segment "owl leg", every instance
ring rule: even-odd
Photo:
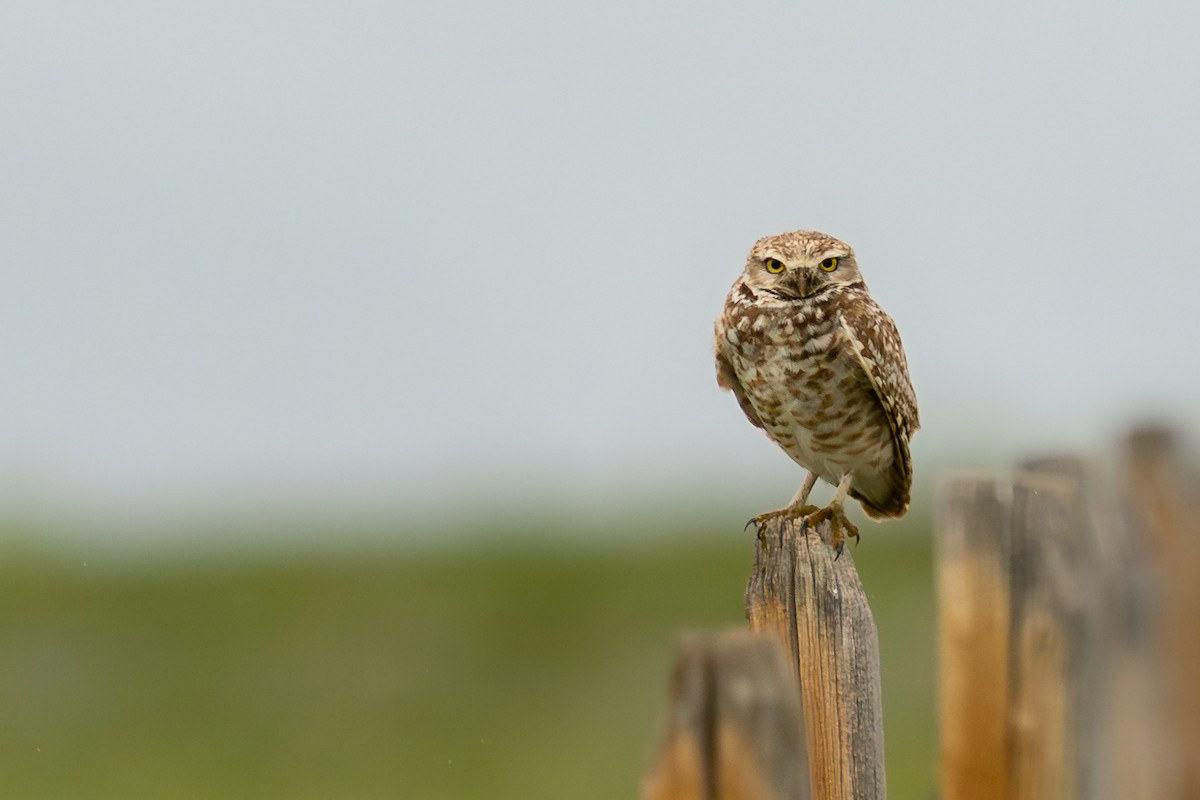
[[[806,507],[807,500],[815,484],[817,477],[815,472],[809,471],[808,475],[800,488],[789,504],[786,510],[795,510],[797,514],[805,515],[815,510],[813,507]]]
[[[793,519],[802,519],[817,510],[814,506],[806,505],[808,497],[815,484],[817,477],[815,472],[810,471],[806,479],[789,504],[784,508],[763,513],[753,518],[746,523],[746,529],[752,524],[760,527],[768,520],[773,518],[782,517]]]
[[[848,472],[840,480],[836,491],[829,505],[808,515],[805,519],[807,527],[813,527],[826,520],[831,522],[831,538],[830,543],[837,551],[839,557],[844,548],[846,538],[853,537],[857,541],[859,537],[859,532],[856,526],[847,519],[844,509],[844,503],[852,483],[852,475]]]

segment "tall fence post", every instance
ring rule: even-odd
[[[977,799],[1134,800],[1200,798],[1200,638],[1196,635],[1200,604],[1200,495],[1179,466],[1169,434],[1155,430],[1137,432],[1127,443],[1121,496],[1097,490],[1078,457],[1027,460],[1010,480],[959,476],[942,483],[937,502],[937,565],[940,653],[941,797],[945,800]]]
[[[957,477],[942,484],[938,493],[936,544],[939,648],[940,797],[946,800],[1008,800],[1010,776],[1008,760],[1008,731],[1011,528],[1011,486],[986,477]]]
[[[1083,795],[1084,687],[1088,686],[1086,655],[1093,632],[1085,617],[1091,598],[1085,529],[1078,479],[1070,475],[1022,471],[1011,481],[960,477],[944,483],[939,492],[937,557],[941,688],[940,693],[942,797],[948,800],[990,798],[1075,800]]]
[[[1200,484],[1184,467],[1172,432],[1160,427],[1147,427],[1134,431],[1126,440],[1123,482],[1133,541],[1151,567],[1156,593],[1152,636],[1160,667],[1154,678],[1164,698],[1161,718],[1162,728],[1156,741],[1163,786],[1155,796],[1182,800],[1200,797],[1200,635]]]
[[[1067,475],[1021,473],[1013,483],[1011,595],[1010,708],[1011,797],[1015,800],[1074,799],[1084,797],[1084,708],[1095,698],[1086,696],[1089,686],[1087,654],[1095,633],[1086,620],[1094,598],[1089,583],[1093,574],[1086,541],[1079,480]]]
[[[754,568],[746,590],[746,613],[752,631],[773,632],[785,646],[787,659],[798,678],[806,725],[812,796],[818,800],[881,800],[886,797],[879,655],[876,627],[849,546],[840,555],[827,543],[832,534],[828,521],[802,534],[799,525],[776,518],[761,527],[757,539]]]

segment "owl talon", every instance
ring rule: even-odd
[[[845,542],[847,538],[853,537],[857,545],[860,538],[859,530],[846,516],[844,509],[838,505],[831,505],[811,513],[806,519],[808,527],[815,527],[821,523],[826,521],[830,522],[830,539],[829,543],[836,551],[835,561],[840,558],[845,548]]]
[[[753,523],[761,531],[762,527],[770,520],[780,518],[787,520],[799,520],[801,525],[801,534],[805,532],[807,528],[806,524],[808,516],[818,509],[810,504],[798,507],[787,507],[762,513],[750,519],[742,529],[746,531]]]

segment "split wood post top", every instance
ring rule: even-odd
[[[740,631],[706,635],[692,634],[682,638],[671,679],[665,735],[656,760],[643,778],[642,795],[645,800],[810,800],[803,718],[795,682],[776,637]]]
[[[840,555],[827,543],[832,535],[828,521],[802,533],[800,523],[774,518],[763,524],[758,533],[754,568],[746,590],[746,611],[751,630],[774,632],[785,646],[786,657],[798,678],[805,717],[812,789],[814,800],[879,800],[886,797],[878,640],[874,621],[848,545]]]

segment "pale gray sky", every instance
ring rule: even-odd
[[[986,447],[1004,452],[1101,442],[1137,413],[1165,412],[1195,429],[1200,422],[1200,282],[1194,256],[1200,249],[1200,7],[1187,3],[846,4],[614,3],[7,3],[0,22],[0,255],[5,275],[0,359],[6,384],[0,446],[6,496],[127,508],[246,499],[387,498],[429,507],[451,493],[585,496],[631,486],[763,486],[763,497],[787,500],[801,476],[714,386],[710,325],[755,238],[798,227],[823,229],[854,244],[871,290],[901,326],[922,411],[917,470]]]

